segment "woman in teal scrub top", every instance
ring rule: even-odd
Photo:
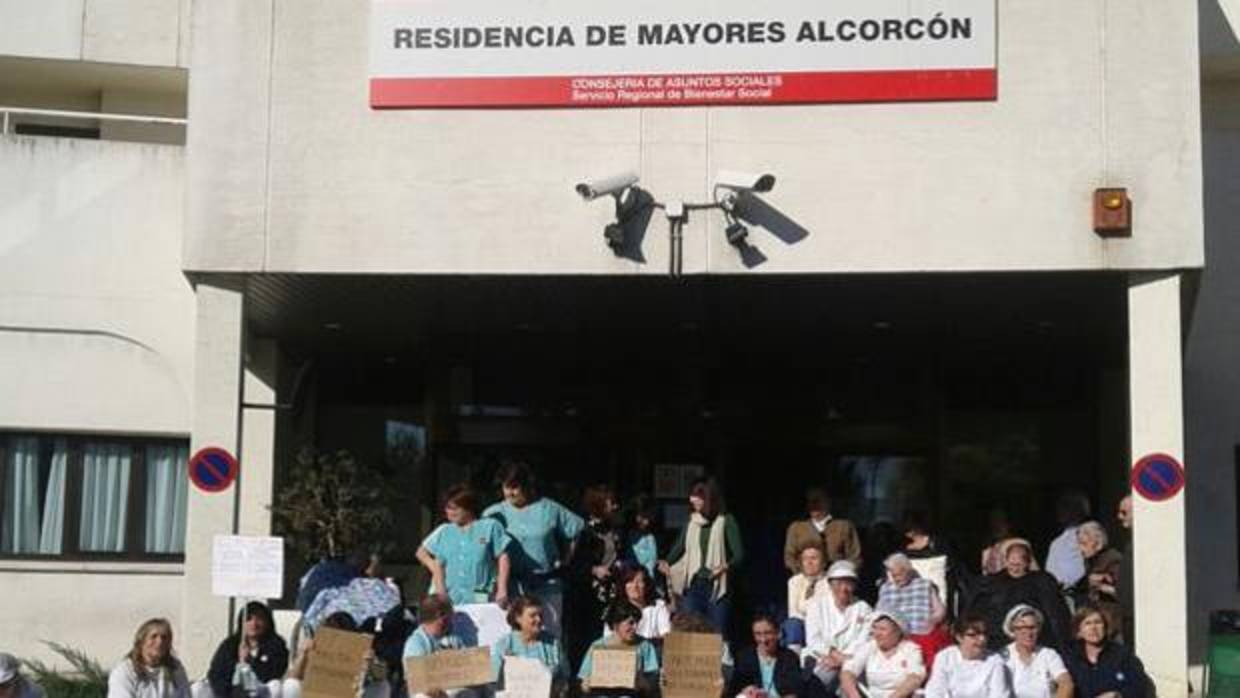
[[[563,594],[561,567],[570,556],[584,525],[584,519],[555,501],[538,495],[530,469],[523,462],[503,466],[497,478],[505,499],[485,509],[483,516],[499,522],[513,541],[508,550],[512,560],[514,582],[520,593],[537,595],[543,602],[543,621],[546,628],[558,636],[562,628]]]
[[[544,629],[542,615],[542,601],[533,596],[523,595],[515,598],[508,607],[507,620],[513,632],[499,639],[491,648],[491,660],[497,686],[502,686],[502,667],[506,657],[518,657],[538,660],[552,676],[552,696],[560,695],[566,687],[570,674],[569,666],[559,640]]]
[[[508,550],[511,540],[501,524],[493,519],[478,517],[479,505],[477,494],[465,484],[449,488],[444,500],[444,511],[447,522],[439,526],[423,541],[416,554],[417,558],[432,574],[432,592],[446,595],[454,604],[486,603],[493,600],[502,605],[506,603],[510,569]]]

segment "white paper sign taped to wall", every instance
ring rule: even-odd
[[[284,540],[279,537],[268,537],[216,535],[213,541],[212,568],[212,594],[218,596],[263,599],[280,598],[283,593],[284,559]]]

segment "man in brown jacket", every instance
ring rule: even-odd
[[[861,558],[861,545],[855,526],[849,520],[833,518],[830,513],[830,502],[827,494],[822,488],[811,488],[806,495],[806,507],[809,519],[794,521],[787,530],[784,552],[785,565],[792,574],[800,572],[798,553],[808,543],[818,542],[825,547],[827,565],[842,559],[860,566]]]

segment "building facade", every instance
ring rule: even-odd
[[[5,460],[0,582],[8,589],[0,609],[21,631],[10,652],[46,657],[40,638],[76,644],[104,659],[121,655],[140,619],[162,614],[175,620],[178,650],[197,674],[227,627],[229,600],[210,596],[211,539],[216,533],[271,533],[269,504],[299,447],[346,448],[405,482],[412,505],[396,546],[407,553],[435,515],[437,490],[460,478],[480,481],[498,457],[527,457],[568,497],[589,477],[654,488],[657,465],[694,462],[722,476],[760,540],[763,521],[794,516],[798,486],[825,480],[847,492],[852,515],[873,524],[917,503],[970,543],[980,507],[999,504],[1045,539],[1052,531],[1042,515],[1058,490],[1083,489],[1107,524],[1136,457],[1162,451],[1187,463],[1188,490],[1167,502],[1135,501],[1136,647],[1165,695],[1187,695],[1190,664],[1200,663],[1208,610],[1237,604],[1236,461],[1239,327],[1232,232],[1240,55],[1227,2],[994,3],[994,98],[608,108],[373,109],[372,2],[66,0],[5,6],[0,24],[0,110],[8,114],[0,146],[0,343],[0,448]],[[689,211],[676,279],[664,212],[650,210],[614,253],[600,234],[617,213],[608,199],[583,203],[573,186],[592,177],[631,170],[658,201],[712,202],[719,169],[775,173],[777,185],[736,215],[748,224],[747,245],[730,244],[722,211]],[[238,454],[243,477],[223,495],[190,489],[173,463],[208,445]],[[1134,209],[1130,236],[1096,234],[1090,212],[1096,189],[1125,187]],[[391,446],[404,435],[416,456],[395,463]]]

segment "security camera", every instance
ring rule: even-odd
[[[607,195],[618,195],[628,188],[633,186],[640,180],[636,173],[630,171],[594,180],[583,182],[576,185],[575,190],[582,198],[588,201]]]
[[[727,170],[722,170],[717,175],[715,182],[715,187],[721,187],[737,191],[749,191],[759,193],[771,192],[775,184],[775,175],[767,173],[759,174]]]

